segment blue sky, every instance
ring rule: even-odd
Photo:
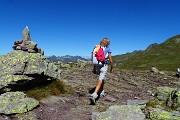
[[[58,56],[71,55],[90,56],[92,49],[104,36],[111,40],[110,46],[112,51],[112,55],[122,54],[136,50],[143,50],[153,43],[161,43],[171,37],[180,33],[180,0],[0,0],[0,55],[4,55],[13,50],[12,48],[14,41],[22,39],[22,30],[27,26],[29,27],[32,41],[36,42],[41,49],[44,50],[46,56],[54,55]]]

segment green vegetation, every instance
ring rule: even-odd
[[[41,99],[46,98],[50,96],[55,95],[68,94],[73,93],[73,91],[72,87],[69,86],[64,84],[62,81],[54,80],[56,81],[51,81],[53,82],[47,85],[40,86],[30,90],[29,90],[24,93],[28,95],[26,96],[33,98],[37,100],[43,100]]]
[[[126,61],[131,57],[144,51],[138,50],[140,51],[138,51],[137,50],[133,51],[133,52],[120,55],[113,56],[113,60],[115,62],[113,63],[120,64]]]
[[[159,44],[154,44],[149,46],[146,50],[142,51],[136,52],[132,54],[122,55],[126,57],[126,59],[124,60],[122,60],[122,56],[116,56],[114,57],[115,61],[115,63],[119,63],[117,62],[121,61],[123,62],[121,64],[117,64],[119,68],[123,69],[140,70],[148,70],[153,66],[157,67],[159,70],[168,71],[175,71],[179,66],[180,68],[180,35],[177,35],[167,40],[163,43]]]

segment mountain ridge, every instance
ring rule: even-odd
[[[53,56],[49,56],[46,58],[52,62],[59,62],[57,61],[66,62],[77,62],[78,58],[80,60],[88,61],[90,59],[86,58],[85,58],[81,56],[70,56],[72,55],[59,56],[51,55]]]
[[[155,66],[159,69],[161,70],[172,71],[176,70],[179,66],[180,68],[180,52],[178,51],[180,47],[180,34],[178,35],[176,35],[168,39],[164,42],[160,44],[155,43],[148,46],[145,50],[132,52],[133,53],[128,53],[126,54],[113,57],[115,62],[116,64],[117,62],[118,67],[122,69],[141,70],[145,70],[149,69],[153,66]],[[124,59],[126,60],[123,60]]]

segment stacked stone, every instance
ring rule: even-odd
[[[13,49],[16,50],[21,50],[26,51],[30,53],[39,53],[43,55],[44,55],[44,51],[43,51],[39,48],[38,48],[36,43],[32,41],[31,42],[30,36],[30,32],[27,26],[26,26],[22,33],[23,37],[23,40],[19,40],[14,42],[14,44]]]

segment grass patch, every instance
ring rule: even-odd
[[[46,98],[50,96],[55,95],[57,96],[63,94],[69,94],[73,93],[73,90],[71,86],[65,85],[62,81],[56,80],[55,80],[50,83],[45,85],[39,86],[25,92],[25,94],[29,97],[33,98],[37,100],[43,100],[41,99]]]

